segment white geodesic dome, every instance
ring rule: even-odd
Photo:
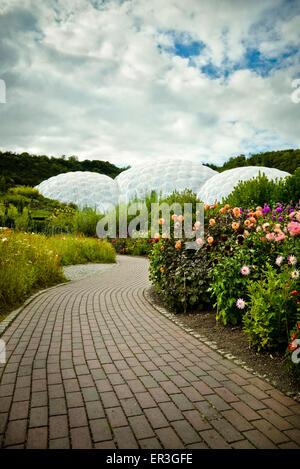
[[[136,165],[131,168],[120,173],[115,179],[119,187],[120,199],[123,202],[128,202],[135,198],[142,199],[146,196],[151,194],[151,191],[155,191],[163,197],[169,195],[175,190],[181,191],[185,189],[189,189],[197,193],[204,183],[218,173],[208,167],[196,162],[180,159],[165,159]]]
[[[227,197],[233,190],[235,186],[237,186],[240,181],[246,181],[250,179],[255,178],[261,173],[266,175],[269,180],[279,179],[290,175],[290,173],[274,168],[255,166],[246,166],[232,169],[216,174],[211,178],[202,186],[197,195],[200,200],[205,203],[210,204],[217,202],[221,202],[223,197]]]
[[[67,203],[74,202],[79,208],[90,207],[103,213],[114,207],[118,203],[119,195],[118,185],[115,180],[106,175],[93,172],[86,172],[79,171],[63,173],[45,180],[36,187],[43,196],[49,198],[57,200],[63,203]]]

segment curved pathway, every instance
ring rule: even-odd
[[[7,345],[7,363],[0,366],[0,447],[51,448],[166,448],[300,448],[300,404],[217,353],[159,313],[145,298],[144,293],[150,284],[148,280],[148,261],[142,258],[120,257],[119,264],[108,271],[83,280],[72,282],[44,291],[29,302],[2,336]]]

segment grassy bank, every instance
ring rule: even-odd
[[[115,262],[115,251],[109,243],[103,240],[66,235],[46,237],[45,235],[16,232],[4,228],[0,232],[0,318],[19,305],[35,291],[66,281],[61,268],[66,265],[97,262],[102,263],[110,263]]]

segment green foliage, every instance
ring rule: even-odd
[[[172,237],[169,239],[165,239],[162,244],[158,243],[154,248],[150,257],[150,279],[157,287],[159,292],[162,292],[166,303],[173,311],[178,312],[182,311],[186,312],[192,309],[200,311],[211,304],[208,292],[209,280],[209,274],[211,266],[211,258],[206,249],[193,250],[185,249],[183,240],[180,247],[176,247],[176,241]]]
[[[252,257],[250,252],[242,249],[235,250],[230,257],[217,256],[218,261],[215,265],[211,273],[211,281],[208,290],[212,295],[215,300],[214,307],[217,307],[216,319],[222,321],[224,325],[229,324],[235,325],[241,323],[243,315],[243,310],[238,308],[237,301],[241,297],[247,304],[247,287],[248,283],[253,281],[257,276],[257,270],[256,266],[252,265]],[[242,275],[241,269],[245,264],[250,270],[250,275]]]
[[[76,211],[73,216],[71,221],[74,233],[78,233],[83,234],[86,236],[96,236],[96,228],[98,221],[104,216],[98,214],[96,210],[91,208],[87,208],[80,211]]]
[[[284,182],[280,181],[277,182],[272,180],[270,182],[265,174],[260,174],[256,178],[252,178],[246,181],[241,181],[225,199],[223,199],[223,203],[227,203],[232,206],[245,207],[249,207],[253,205],[260,205],[264,206],[265,203],[273,203],[281,199],[280,196],[283,190]]]
[[[15,229],[18,231],[27,231],[30,225],[30,217],[28,209],[25,207],[24,207],[21,214],[18,214],[14,219],[15,225]]]
[[[92,171],[107,175],[114,178],[126,168],[119,168],[108,162],[96,160],[91,160],[78,161],[77,157],[71,156],[68,160],[64,157],[58,158],[41,155],[32,155],[25,152],[21,154],[10,152],[0,152],[0,172],[3,178],[0,181],[0,192],[5,191],[6,187],[12,187],[16,185],[22,185],[35,186],[44,180],[61,173],[76,171]]]
[[[294,174],[284,179],[269,180],[264,174],[260,174],[255,178],[245,181],[241,181],[225,199],[223,199],[223,203],[227,203],[232,206],[245,207],[256,205],[264,206],[265,203],[273,204],[279,200],[283,203],[288,203],[291,201],[297,202],[300,198],[300,168],[297,168]]]
[[[294,297],[290,295],[291,291],[295,290],[296,282],[291,280],[290,269],[285,269],[278,273],[271,265],[267,264],[266,269],[262,272],[262,276],[260,280],[256,282],[249,282],[248,287],[249,306],[243,317],[243,329],[251,343],[256,346],[258,350],[263,349],[271,349],[285,347],[290,335],[291,330],[297,320],[299,321],[300,317]]]

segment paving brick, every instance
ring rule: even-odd
[[[215,392],[226,402],[229,403],[239,401],[239,397],[233,394],[231,391],[224,387],[219,387],[215,388]]]
[[[47,426],[48,424],[48,408],[49,407],[46,406],[42,407],[38,407],[32,408],[30,412],[30,416],[29,427],[40,427]]]
[[[253,424],[262,434],[267,435],[267,436],[272,442],[276,444],[283,443],[289,440],[289,438],[285,434],[281,432],[269,422],[267,420],[261,419],[263,420],[258,420],[253,422]]]
[[[266,436],[259,431],[257,430],[247,430],[249,431],[244,432],[244,436],[258,449],[275,449],[276,447]]]
[[[97,419],[90,421],[90,425],[92,434],[92,437],[94,442],[98,442],[107,440],[111,440],[112,437],[108,422],[105,418],[101,419]]]
[[[63,415],[59,416],[54,416],[50,417],[49,422],[49,435],[50,439],[54,439],[61,438],[68,436],[68,422],[67,417],[66,415]]]
[[[171,427],[166,427],[168,428],[161,428],[156,430],[156,433],[161,443],[163,448],[168,449],[183,449],[184,445],[175,432]]]
[[[154,429],[164,427],[169,425],[168,421],[165,417],[162,412],[159,408],[153,408],[149,409],[145,409],[144,413],[146,416],[151,425]]]
[[[285,430],[285,432],[284,432],[288,437],[299,445],[300,448],[300,430],[298,429],[291,429],[289,430]]]
[[[69,438],[65,437],[66,438],[60,438],[52,440],[49,441],[49,448],[52,449],[69,449],[70,447],[70,445]]]
[[[241,440],[243,439],[243,435],[238,431],[224,418],[225,419],[211,420],[211,424],[222,436],[228,443],[230,443]]]
[[[69,420],[69,426],[72,428],[84,426],[87,426],[88,424],[86,412],[84,407],[77,407],[75,408],[71,408],[68,410]]]
[[[185,420],[178,420],[180,421],[176,421],[172,422],[172,426],[177,434],[183,442],[185,445],[195,443],[201,440],[201,439],[198,434],[190,424]]]
[[[107,409],[107,414],[110,425],[112,428],[117,427],[125,426],[129,424],[126,417],[121,407],[115,407],[113,408]]]
[[[178,420],[183,418],[183,415],[173,402],[167,402],[165,403],[160,403],[159,406],[167,419],[167,420],[171,422],[172,421]]]
[[[252,409],[246,404],[243,402],[235,402],[230,405],[235,409],[235,410],[247,420],[250,421],[255,420],[260,418],[259,414]]]
[[[29,401],[24,401],[26,402],[15,402],[13,403],[10,411],[9,418],[11,420],[16,420],[27,419],[29,412]]]
[[[159,442],[157,438],[146,438],[148,439],[143,439],[139,441],[139,442],[141,449],[161,449],[162,447]]]
[[[71,429],[71,445],[72,449],[91,449],[92,447],[92,443],[88,427],[78,427],[80,428],[75,428]]]
[[[138,415],[142,413],[142,412],[141,408],[138,402],[135,398],[130,398],[128,399],[124,399],[120,400],[120,402],[123,408],[125,413],[127,416]]]
[[[146,418],[144,415],[138,415],[140,416],[129,417],[129,422],[136,438],[138,440],[146,438],[153,437],[154,435],[153,431]]]
[[[126,427],[120,427],[113,430],[115,440],[116,440],[119,449],[138,449],[138,445],[130,427],[128,426]]]
[[[222,412],[222,414],[238,431],[242,432],[248,430],[253,429],[253,426],[241,415],[235,410],[231,409],[233,410],[227,410]]]
[[[28,435],[26,448],[29,449],[47,449],[48,443],[48,429],[45,425],[45,427],[35,428],[30,428],[28,432]]]
[[[14,445],[18,444],[23,443],[26,441],[26,434],[27,420],[16,420],[8,423],[5,439],[5,446]]]
[[[283,417],[288,416],[293,414],[293,412],[289,409],[283,405],[281,404],[276,400],[272,398],[268,398],[270,399],[264,399],[262,402],[265,406],[270,408]]]
[[[230,449],[230,447],[226,441],[214,430],[206,430],[200,432],[200,435],[208,445],[210,449]]]

